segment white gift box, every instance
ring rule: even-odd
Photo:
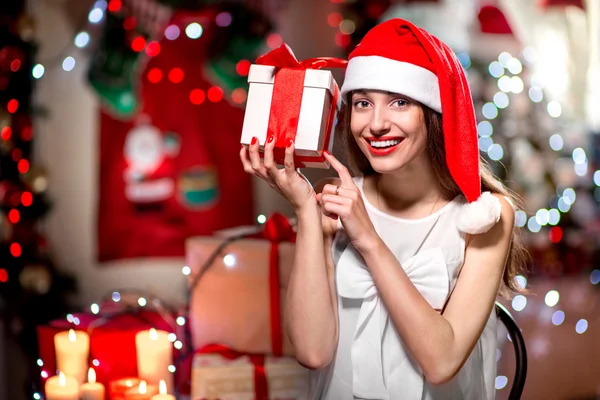
[[[325,160],[323,156],[324,149],[331,153],[333,142],[333,133],[336,123],[336,112],[342,103],[338,95],[337,103],[333,101],[338,88],[331,72],[327,70],[307,69],[305,73],[301,104],[297,131],[294,144],[297,166],[308,168],[329,168],[329,164]],[[257,137],[261,150],[266,142],[275,80],[276,68],[272,66],[252,64],[250,68],[248,79],[249,87],[241,139],[241,143],[246,146],[250,144],[253,137]],[[328,133],[328,122],[330,118],[334,118]],[[283,160],[276,157],[275,161],[281,165]]]
[[[196,354],[193,359],[192,366],[191,393],[191,400],[255,400],[254,381],[254,367],[247,355],[230,361],[218,354]],[[265,357],[265,371],[270,399],[305,400],[308,396],[308,370],[299,365],[293,358],[285,357]]]

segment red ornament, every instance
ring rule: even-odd
[[[163,76],[163,75],[162,71],[158,68],[154,67],[155,68],[151,68],[147,75],[148,81],[152,83],[157,83],[161,81]]]
[[[22,249],[20,244],[15,242],[10,245],[10,251],[13,256],[13,257],[17,258],[18,257],[22,254]]]
[[[236,65],[236,72],[241,76],[246,76],[248,75],[251,63],[247,60],[240,60]]]
[[[513,35],[513,32],[506,18],[502,12],[497,6],[487,5],[481,8],[478,14],[478,19],[480,23],[480,29],[482,33],[497,34],[504,34]]]
[[[19,102],[15,99],[10,99],[7,105],[7,111],[12,114],[16,112],[19,106]]]
[[[33,197],[31,192],[23,192],[21,195],[21,204],[26,207],[30,206],[31,205],[33,201]]]
[[[157,56],[160,52],[160,45],[158,42],[154,41],[151,41],[146,47],[146,52],[148,56],[152,57]]]
[[[190,93],[189,98],[191,103],[195,105],[199,105],[203,103],[205,100],[206,95],[202,89],[193,89]]]
[[[168,75],[169,80],[173,83],[180,83],[184,78],[184,73],[182,69],[180,68],[172,68]]]
[[[223,91],[220,87],[216,86],[212,86],[208,91],[207,96],[208,94],[208,99],[212,102],[217,102],[223,99]]]
[[[2,140],[8,140],[10,139],[12,135],[12,131],[11,127],[7,126],[4,126],[0,132],[0,137],[1,135]]]
[[[132,50],[137,51],[135,52],[140,52],[145,48],[146,44],[146,43],[145,39],[142,36],[138,36],[132,40],[131,45]]]

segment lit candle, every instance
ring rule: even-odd
[[[167,394],[167,388],[166,384],[164,380],[161,380],[159,386],[159,394],[154,395],[151,399],[152,400],[176,400],[175,396],[171,395],[172,394]]]
[[[125,397],[126,400],[150,400],[154,395],[158,394],[158,389],[156,385],[147,384],[146,380],[142,380],[137,387],[133,388],[126,392]]]
[[[137,364],[139,378],[145,380],[150,384],[157,385],[162,379],[166,382],[168,391],[172,391],[173,385],[173,378],[172,374],[167,368],[173,364],[173,345],[168,338],[168,332],[151,328],[150,330],[138,332],[136,336]]]
[[[105,389],[104,385],[96,381],[96,376],[94,368],[89,368],[88,373],[88,382],[81,385],[80,388],[81,396],[81,400],[104,400],[105,396]]]
[[[110,382],[110,394],[109,398],[112,400],[125,400],[126,393],[132,389],[133,387],[137,387],[140,383],[140,379],[131,377],[132,378],[125,378],[113,381]]]
[[[89,346],[89,335],[83,331],[76,331],[72,330],[58,333],[54,336],[54,340],[57,364],[57,369],[64,372],[67,376],[71,376],[75,378],[80,386],[85,380],[85,376],[88,368]]]
[[[75,378],[65,375],[61,370],[58,376],[51,376],[45,383],[46,400],[79,400],[79,393],[78,384]]]

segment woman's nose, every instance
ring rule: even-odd
[[[390,129],[390,123],[387,117],[385,108],[378,107],[374,107],[374,108],[370,125],[370,130],[373,135],[381,135],[387,133]]]

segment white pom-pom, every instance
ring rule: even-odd
[[[479,198],[473,202],[465,204],[460,212],[457,224],[458,229],[463,232],[470,234],[478,234],[485,233],[499,221],[502,207],[499,199],[489,192],[483,192]]]

